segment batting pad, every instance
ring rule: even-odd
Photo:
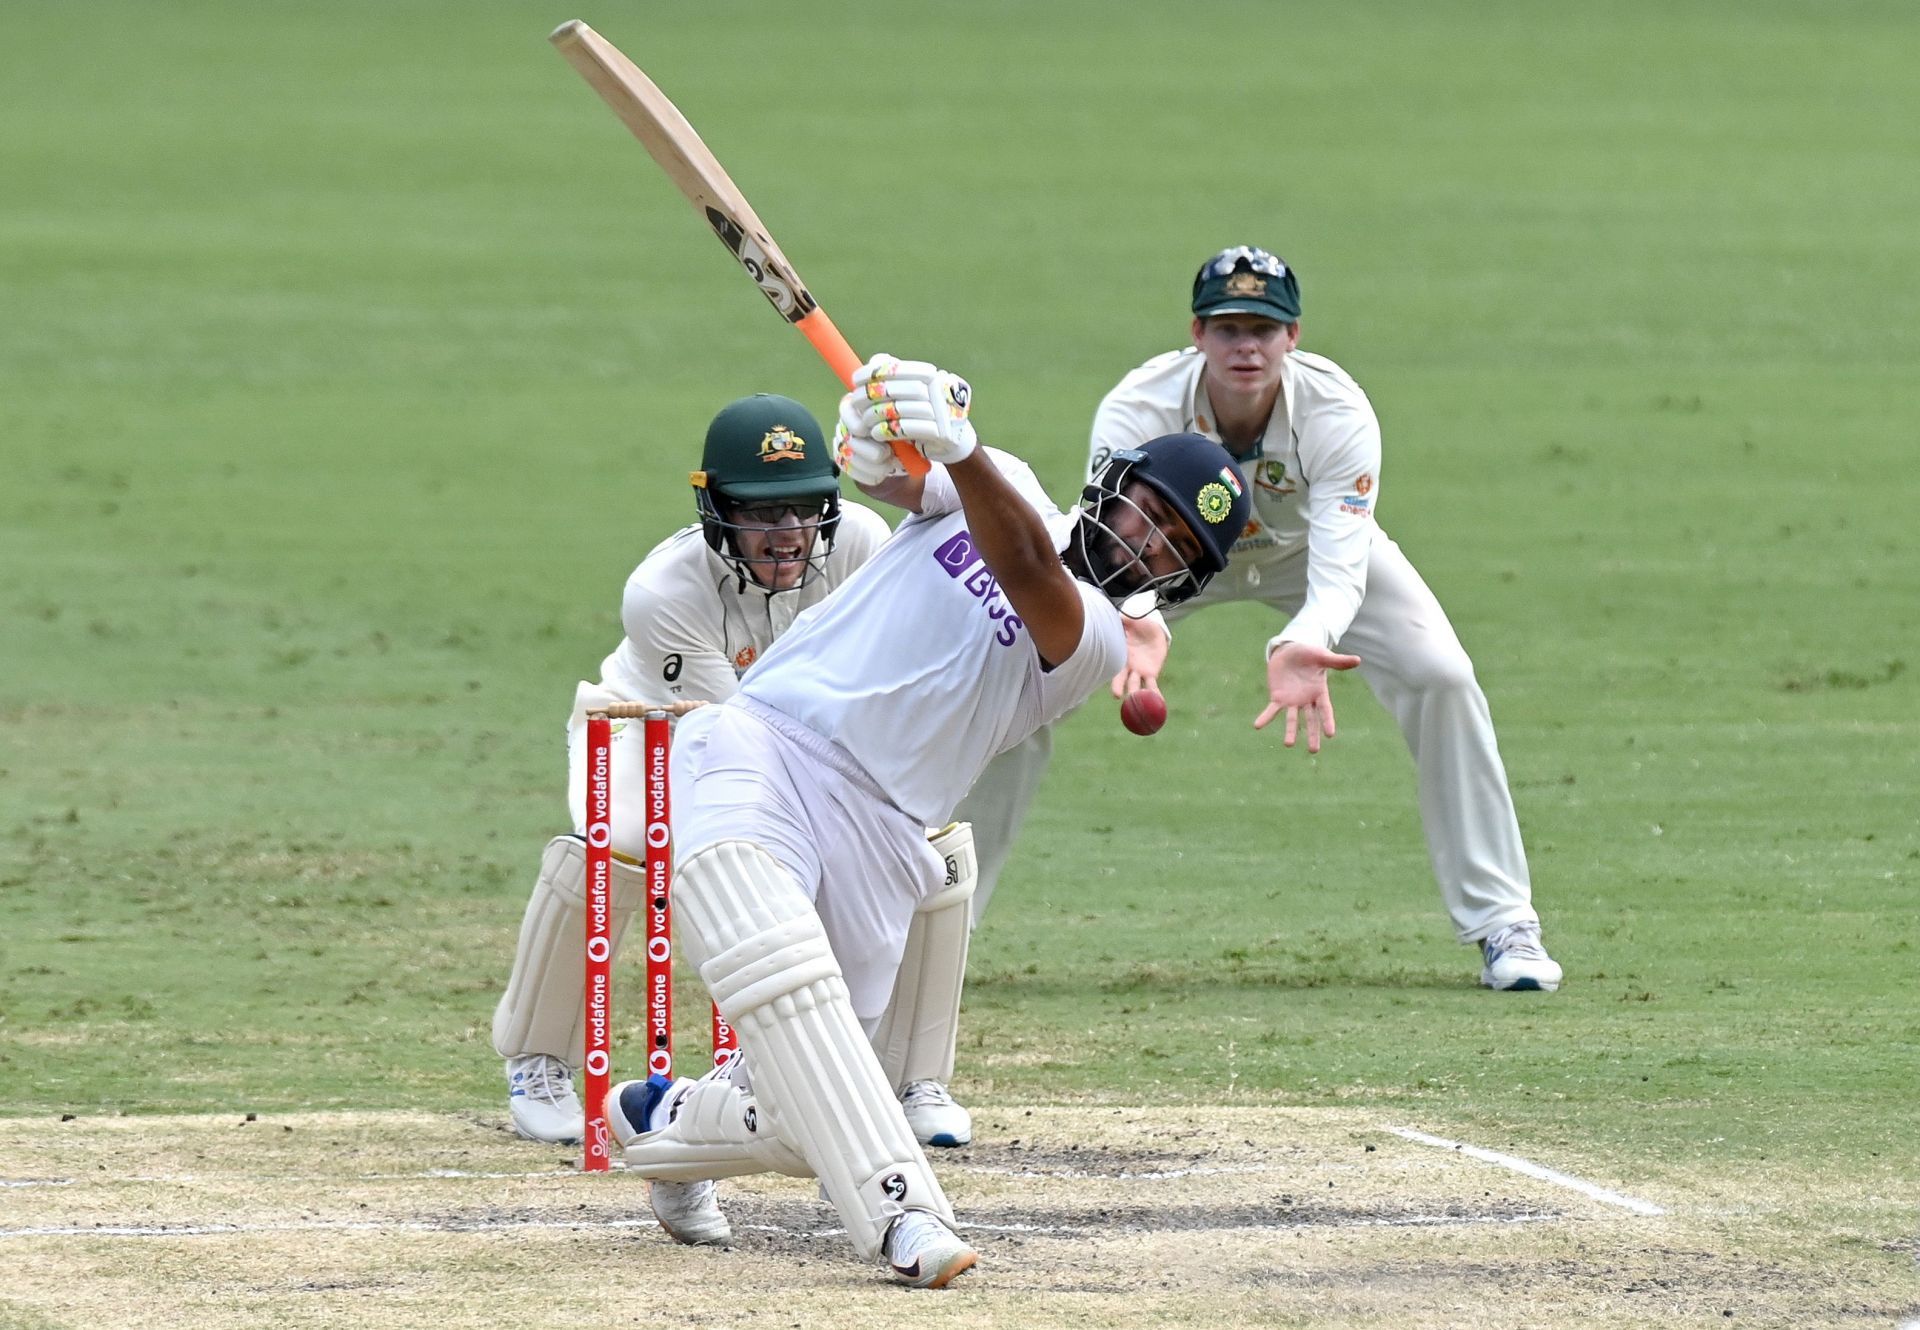
[[[694,1082],[675,1085],[679,1098],[672,1106],[672,1118],[664,1128],[640,1135],[626,1145],[624,1157],[630,1169],[649,1179],[686,1182],[773,1171],[799,1177],[814,1177],[814,1171],[792,1145],[770,1113],[730,1076],[734,1058]]]
[[[896,1091],[919,1079],[949,1083],[954,1067],[959,1015],[971,928],[970,903],[976,887],[977,862],[970,823],[956,822],[928,836],[933,848],[943,856],[946,866],[946,887],[921,902],[911,922],[892,995],[872,1041],[884,1073]]]
[[[544,1053],[578,1068],[584,1060],[584,1008],[586,903],[584,842],[576,836],[560,836],[548,843],[520,931],[512,974],[493,1018],[493,1045],[502,1058]],[[616,857],[612,860],[610,938],[614,957],[635,912],[645,899],[644,873]]]
[[[759,846],[745,841],[725,841],[699,850],[682,864],[674,888],[685,945],[721,1011],[738,1033],[761,1105],[777,1114],[781,1128],[823,1183],[860,1255],[877,1258],[887,1227],[906,1209],[926,1210],[953,1226],[953,1213],[853,1012],[841,972],[814,908],[783,868]]]

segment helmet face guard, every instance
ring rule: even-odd
[[[1230,550],[1245,528],[1251,509],[1244,482],[1223,447],[1202,435],[1164,435],[1136,449],[1118,449],[1083,491],[1080,513],[1074,529],[1073,549],[1097,588],[1117,605],[1142,592],[1153,592],[1157,606],[1176,605],[1195,598],[1227,563]],[[1198,559],[1183,559],[1180,569],[1155,575],[1146,562],[1145,551],[1157,534],[1167,547],[1176,550],[1163,523],[1157,523],[1124,491],[1136,482],[1145,484],[1178,517],[1201,548]],[[1137,515],[1142,534],[1136,542],[1128,542],[1113,526],[1114,515],[1126,509]]]
[[[838,493],[777,499],[735,499],[710,484],[695,487],[696,505],[706,541],[735,574],[742,588],[751,584],[769,592],[796,590],[823,574],[840,522],[840,501]],[[811,538],[799,578],[789,587],[772,586],[779,565],[796,561],[749,556],[742,543],[742,534],[783,530],[778,524],[789,514],[798,520],[795,530]]]
[[[1156,575],[1146,561],[1145,550],[1157,535],[1168,548],[1176,548],[1161,527],[1124,491],[1129,464],[1116,458],[1084,492],[1082,509],[1073,534],[1074,546],[1096,589],[1118,606],[1147,591],[1156,597],[1153,606],[1129,617],[1142,617],[1153,608],[1178,604],[1197,596],[1212,575],[1184,563],[1180,569]],[[1142,536],[1132,544],[1110,525],[1114,513],[1122,508],[1138,515]]]

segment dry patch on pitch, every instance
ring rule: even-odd
[[[737,1241],[727,1250],[677,1248],[652,1223],[638,1178],[576,1174],[571,1152],[515,1141],[498,1118],[353,1114],[0,1121],[0,1326],[257,1326],[583,1324],[758,1326],[916,1325],[1130,1327],[1143,1325],[1410,1326],[1889,1325],[1920,1314],[1912,1254],[1887,1241],[1816,1240],[1790,1194],[1731,1198],[1721,1178],[1703,1207],[1666,1172],[1656,1192],[1629,1176],[1588,1180],[1661,1206],[1658,1216],[1399,1136],[1379,1113],[1357,1109],[1145,1109],[1099,1106],[976,1113],[977,1146],[934,1156],[982,1264],[946,1293],[907,1292],[855,1259],[811,1184],[769,1177],[725,1184]]]

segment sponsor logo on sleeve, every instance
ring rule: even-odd
[[[1342,498],[1339,507],[1342,512],[1361,517],[1371,517],[1371,502],[1370,493],[1374,486],[1373,478],[1368,474],[1363,474],[1354,481],[1353,492]]]

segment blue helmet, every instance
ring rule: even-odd
[[[1252,510],[1245,481],[1229,454],[1217,443],[1201,435],[1186,433],[1158,437],[1135,449],[1117,449],[1083,491],[1081,518],[1075,529],[1075,548],[1097,587],[1117,602],[1146,590],[1155,592],[1161,604],[1177,604],[1196,596],[1213,576],[1225,569],[1232,547],[1244,531]],[[1175,572],[1152,576],[1139,561],[1140,550],[1126,543],[1108,524],[1114,504],[1134,506],[1123,491],[1135,481],[1145,483],[1182,518],[1203,549],[1199,561]]]

